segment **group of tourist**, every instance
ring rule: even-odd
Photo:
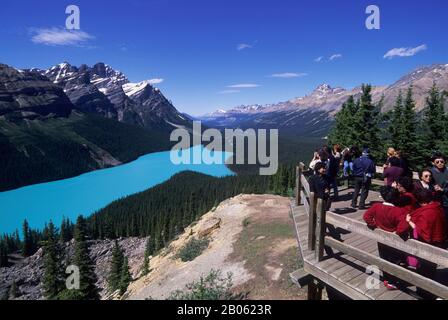
[[[365,148],[361,151],[356,147],[341,149],[340,145],[334,145],[333,148],[325,147],[315,152],[314,157],[309,166],[314,172],[310,179],[310,187],[317,197],[328,201],[337,199],[337,177],[342,166],[342,175],[354,179],[354,190],[350,207],[361,210],[367,209],[363,217],[368,226],[373,229],[378,228],[389,232],[393,232],[404,238],[412,238],[442,248],[446,248],[448,229],[448,171],[445,155],[436,152],[431,158],[432,166],[419,172],[418,179],[414,179],[413,174],[405,157],[398,151],[392,148],[387,149],[387,159],[384,164],[382,176],[385,185],[380,188],[380,194],[383,201],[372,205],[368,209],[366,202],[373,177],[377,173],[375,164],[370,155],[369,149]],[[390,262],[414,269],[421,274],[428,278],[434,278],[437,267],[434,263],[414,257],[410,257],[398,250],[378,242],[378,248],[380,257]],[[384,277],[384,285],[391,290],[397,289],[400,285],[400,281],[385,272]],[[418,288],[420,294],[425,297],[432,296],[427,292]],[[330,191],[333,187],[335,191],[331,198]],[[359,207],[357,201],[360,194]]]

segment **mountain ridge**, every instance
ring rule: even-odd
[[[312,135],[318,136],[324,134],[330,128],[336,114],[349,96],[359,97],[361,93],[361,86],[350,89],[339,87],[333,87],[325,83],[320,85],[307,95],[282,102],[262,105],[258,104],[248,105],[242,105],[226,110],[221,109],[211,113],[196,117],[196,119],[203,121],[205,125],[221,128],[229,127],[252,128],[277,128],[289,133]],[[433,83],[443,90],[448,90],[448,64],[434,64],[429,66],[420,67],[405,75],[389,86],[372,86],[372,95],[374,103],[378,103],[384,96],[384,104],[383,111],[391,110],[400,91],[404,94],[408,87],[412,85],[416,104],[416,110],[421,112],[424,108],[426,95]]]

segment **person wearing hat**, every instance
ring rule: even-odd
[[[374,161],[370,157],[370,152],[368,148],[364,148],[361,156],[355,159],[353,164],[354,186],[354,191],[351,206],[352,208],[356,208],[359,194],[361,194],[359,205],[359,209],[362,210],[366,209],[365,206],[365,202],[368,196],[369,190],[371,183],[372,178],[376,171]]]

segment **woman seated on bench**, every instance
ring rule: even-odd
[[[409,207],[401,207],[397,206],[400,200],[400,193],[397,189],[390,186],[383,186],[380,190],[380,194],[384,201],[383,203],[376,203],[369,209],[365,213],[363,217],[370,229],[378,228],[390,232],[394,232],[398,234],[406,233],[409,227],[405,225],[406,214],[410,212]],[[404,253],[394,248],[381,243],[378,243],[379,256],[383,259],[395,264],[399,264],[405,262],[405,257]],[[399,279],[383,271],[384,285],[390,290],[396,290]]]

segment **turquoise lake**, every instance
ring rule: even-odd
[[[40,229],[51,219],[58,227],[63,217],[67,217],[74,221],[79,214],[87,216],[104,207],[115,200],[147,189],[165,181],[177,173],[188,170],[202,173],[218,177],[233,175],[232,171],[226,167],[223,160],[221,164],[173,164],[170,159],[170,151],[147,154],[132,162],[111,168],[93,171],[76,177],[46,183],[38,184],[0,193],[0,233],[13,233],[17,227],[21,233],[21,227],[24,219],[28,220],[30,227]],[[189,151],[203,151],[204,158],[212,156],[227,159],[232,154],[221,152],[214,154],[200,146],[195,146]]]

